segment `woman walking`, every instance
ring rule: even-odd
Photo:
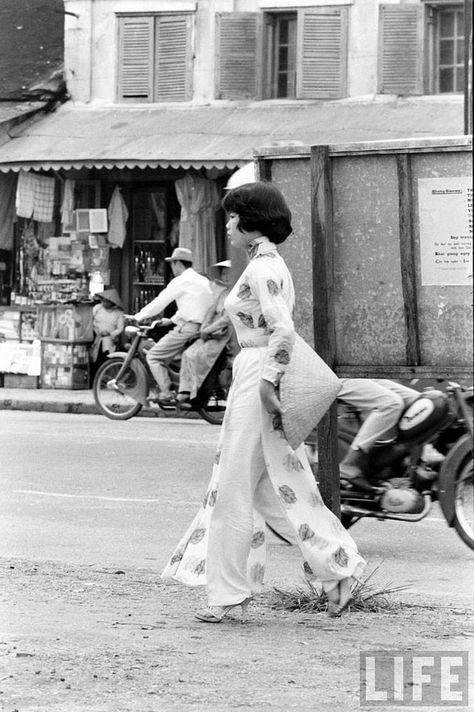
[[[263,582],[265,559],[265,521],[278,532],[284,532],[300,550],[305,561],[305,569],[321,582],[329,600],[328,615],[339,616],[350,602],[350,579],[359,576],[365,565],[352,538],[322,501],[306,456],[304,445],[292,451],[282,431],[278,386],[291,357],[295,334],[293,321],[294,289],[290,274],[276,247],[291,234],[291,214],[281,193],[271,184],[258,182],[237,187],[224,197],[223,206],[228,214],[227,232],[232,246],[248,251],[250,262],[226,299],[225,307],[235,328],[241,349],[234,362],[233,381],[220,437],[211,481],[202,506],[163,572],[163,578],[173,578],[187,585],[206,584],[209,606],[195,615],[200,621],[218,623],[233,608],[240,605],[243,611]]]

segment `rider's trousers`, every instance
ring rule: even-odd
[[[383,379],[342,378],[342,388],[338,395],[339,399],[357,408],[363,414],[364,422],[351,445],[352,449],[368,452],[378,440],[389,439],[395,436],[394,429],[404,409],[409,405],[420,395],[418,391],[391,380]]]
[[[152,374],[157,382],[160,392],[164,394],[169,394],[171,385],[171,382],[167,366],[175,357],[182,353],[188,344],[189,340],[199,332],[200,328],[200,324],[193,322],[179,322],[177,326],[158,341],[148,352],[146,358]]]

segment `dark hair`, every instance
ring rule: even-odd
[[[222,208],[229,213],[235,213],[239,216],[238,229],[250,232],[257,230],[270,239],[274,244],[281,244],[292,233],[291,218],[291,213],[282,194],[273,184],[264,182],[256,182],[242,185],[229,191],[222,201]]]

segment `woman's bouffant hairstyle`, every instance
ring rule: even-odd
[[[291,220],[291,213],[282,194],[273,184],[264,182],[256,182],[242,185],[231,190],[223,199],[222,206],[227,213],[235,213],[239,216],[238,229],[250,232],[257,230],[267,237],[275,244],[279,244],[285,241],[292,231]]]

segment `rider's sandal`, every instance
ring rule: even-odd
[[[242,613],[241,622],[246,621],[246,611],[248,606],[252,599],[252,597],[248,597],[239,603],[226,606],[208,606],[206,609],[196,612],[195,618],[202,622],[215,623],[220,623],[227,614],[233,609],[239,606],[241,606]]]
[[[349,606],[352,601],[351,585],[350,578],[345,578],[339,582],[333,591],[338,591],[338,601],[332,600],[328,597],[328,607],[327,612],[330,617],[339,617]]]
[[[161,394],[157,397],[156,401],[157,400],[159,404],[168,405],[175,405],[176,401],[176,398],[174,394]]]
[[[189,401],[190,397],[190,394],[185,392],[179,392],[176,397],[175,403],[178,410],[184,410],[184,411],[193,409]]]

